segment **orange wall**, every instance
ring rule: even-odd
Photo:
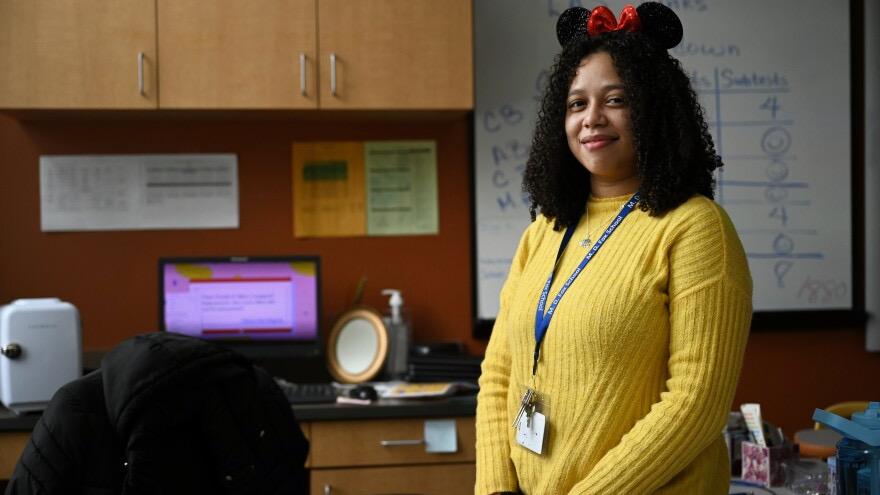
[[[880,353],[865,352],[865,328],[827,328],[808,330],[765,330],[753,331],[750,336],[738,389],[734,402],[735,407],[744,402],[760,402],[764,417],[782,427],[787,434],[792,434],[795,430],[812,426],[812,410],[837,402],[852,400],[880,400]]]
[[[107,121],[88,118],[26,122],[0,117],[0,303],[19,297],[56,296],[75,303],[82,313],[85,349],[106,349],[132,334],[157,329],[156,260],[159,256],[313,254],[322,256],[324,275],[324,331],[347,305],[362,274],[369,278],[364,302],[384,308],[380,288],[400,287],[414,321],[416,340],[462,340],[472,353],[482,352],[486,343],[471,338],[472,306],[470,168],[471,153],[468,117],[450,118],[443,122],[400,123],[365,120],[325,121],[261,120],[249,118],[116,118]],[[180,152],[231,152],[239,155],[240,228],[236,230],[42,233],[39,227],[38,155],[43,154],[84,153],[175,153]],[[381,237],[298,240],[291,236],[290,142],[297,140],[368,140],[373,139],[433,139],[437,141],[440,214],[439,236]],[[880,398],[880,355],[864,352],[864,329],[830,328],[818,330],[758,331],[751,335],[739,388],[734,403],[760,402],[767,418],[789,431],[811,425],[812,408],[843,400]]]
[[[256,120],[129,119],[20,122],[0,116],[0,182],[4,191],[0,196],[0,302],[20,297],[57,296],[75,304],[82,314],[85,349],[109,348],[130,335],[157,329],[157,258],[161,256],[196,256],[318,254],[323,260],[323,330],[327,331],[336,315],[348,307],[360,277],[368,277],[364,302],[384,309],[386,299],[378,293],[383,288],[400,288],[414,322],[417,340],[459,339],[471,344],[471,236],[469,124],[465,115],[442,123],[310,122]],[[239,155],[240,228],[232,230],[181,230],[49,233],[40,232],[38,156],[42,154],[229,152]],[[302,240],[291,236],[291,142],[298,140],[370,140],[374,139],[434,139],[438,144],[439,236],[325,238]]]

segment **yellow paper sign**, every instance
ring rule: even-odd
[[[361,236],[366,234],[364,153],[363,142],[304,142],[292,144],[293,232],[295,237]]]

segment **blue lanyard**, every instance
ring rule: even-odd
[[[560,245],[552,271],[541,293],[536,313],[535,326],[535,337],[536,343],[532,373],[536,374],[537,367],[541,345],[548,329],[557,305],[575,280],[624,219],[634,208],[641,198],[637,191],[625,204],[616,217],[586,255],[579,265],[565,283],[551,303],[545,314],[544,309],[551,285],[555,275],[557,265],[574,232],[576,225],[572,225],[567,228]]]

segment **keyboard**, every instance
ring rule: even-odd
[[[280,378],[275,378],[276,381],[290,404],[295,405],[308,404],[332,403],[336,402],[337,392],[331,383],[292,383]]]

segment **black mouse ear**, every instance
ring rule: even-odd
[[[642,33],[656,41],[667,50],[677,46],[681,41],[683,37],[683,30],[681,22],[678,16],[670,8],[663,4],[658,2],[646,2],[636,8],[642,27],[641,29]]]
[[[581,37],[586,37],[587,27],[587,21],[591,11],[582,7],[570,7],[562,13],[557,21],[556,29],[557,39],[563,47],[574,38]]]

